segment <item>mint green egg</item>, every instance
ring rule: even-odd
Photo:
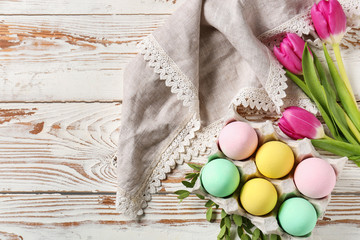
[[[296,236],[304,236],[312,232],[316,224],[317,220],[317,215],[316,211],[314,207],[310,202],[303,198],[298,197],[294,197],[284,201],[279,210],[278,215],[278,220],[280,225],[283,229],[285,231],[291,235]]]
[[[232,194],[237,188],[240,182],[240,174],[237,168],[231,161],[224,159],[219,158],[211,161],[206,164],[202,169],[200,177],[202,185],[207,192],[212,195],[218,197],[226,197]]]

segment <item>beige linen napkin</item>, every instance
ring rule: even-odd
[[[315,112],[314,107],[306,97],[290,83],[286,81],[282,67],[274,58],[270,49],[280,39],[283,32],[293,32],[299,35],[313,33],[308,14],[314,0],[309,0],[187,0],[168,20],[165,24],[143,40],[139,45],[140,52],[127,66],[124,76],[124,88],[122,114],[122,122],[117,159],[118,179],[117,206],[120,211],[132,217],[142,214],[152,194],[159,190],[161,182],[176,164],[180,164],[194,156],[207,151],[216,138],[216,134],[229,110],[241,106],[245,108],[275,112],[279,112],[286,105],[298,105]],[[343,1],[344,8],[350,9],[359,2],[355,0]],[[292,92],[288,97],[286,91]],[[353,14],[349,9],[348,15]]]

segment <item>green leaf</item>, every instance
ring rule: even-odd
[[[206,198],[204,196],[199,194],[195,194],[198,198],[203,200],[204,199]]]
[[[210,221],[212,220],[213,212],[213,208],[211,207],[209,207],[206,212],[206,217],[207,221],[211,222]]]
[[[318,73],[320,80],[321,83],[325,90],[336,100],[337,98],[336,92],[333,88],[329,80],[326,75],[326,73],[321,63],[315,53],[312,51],[313,58],[317,73]]]
[[[195,170],[196,171],[200,172],[201,168],[202,170],[203,165],[196,164],[192,164],[188,163],[188,166]]]
[[[359,111],[356,103],[351,96],[345,84],[341,78],[336,67],[329,54],[325,44],[323,44],[323,48],[325,56],[326,61],[328,65],[329,70],[339,97],[342,104],[346,112],[349,116],[358,130],[360,131],[360,113]]]
[[[239,226],[237,229],[237,233],[240,238],[244,233],[243,228]]]
[[[220,228],[222,228],[225,224],[225,219],[223,217],[220,222]]]
[[[332,139],[312,139],[311,141],[314,146],[333,153],[340,156],[346,156],[350,158],[350,157],[355,156],[360,156],[360,146],[358,145],[348,143]]]
[[[191,179],[197,175],[199,173],[187,173],[185,177],[187,179]]]
[[[220,239],[224,237],[222,236],[224,236],[227,229],[226,226],[223,226],[221,229],[219,234],[218,235],[218,236]]]
[[[246,232],[251,235],[253,234],[251,230],[252,229],[247,226],[243,224],[243,227]]]
[[[243,222],[242,216],[238,215],[232,215],[232,217],[234,222],[237,226],[241,226]]]
[[[260,229],[256,228],[253,233],[252,240],[258,240],[260,236]]]
[[[193,186],[193,184],[189,182],[185,181],[182,181],[182,183],[185,187],[190,188],[194,187]]]
[[[319,102],[322,107],[326,106],[326,101],[325,94],[324,90],[319,81],[312,57],[310,53],[309,49],[306,42],[304,49],[302,59],[302,63],[304,78],[306,85],[310,91],[314,99],[315,99]]]
[[[214,206],[215,204],[212,200],[208,200],[205,204],[205,207],[209,208],[210,207]]]
[[[243,240],[251,240],[251,239],[248,235],[244,234],[242,235],[241,235],[240,239]]]
[[[331,114],[337,126],[340,130],[341,132],[350,143],[357,144],[359,143],[355,138],[353,134],[349,128],[347,124],[345,112],[343,110],[336,102],[335,99],[330,99],[329,103],[330,111]]]
[[[247,226],[249,229],[253,228],[254,226],[250,220],[248,218],[244,217],[243,218],[243,225]]]
[[[333,136],[338,140],[343,140],[336,125],[336,120],[335,122],[334,116],[331,112],[329,104],[331,103],[331,105],[337,104],[336,100],[337,98],[336,93],[329,82],[324,69],[321,64],[316,55],[314,52],[312,52],[316,69],[319,75],[320,81],[324,88],[327,102],[327,104],[325,107],[324,111],[326,111],[326,115],[330,115],[330,121],[326,118],[324,118],[325,122]]]
[[[225,239],[227,240],[231,240],[230,237],[230,235],[225,235]]]
[[[230,231],[231,225],[231,221],[229,216],[227,216],[224,218],[225,224],[225,225]]]
[[[270,236],[270,240],[278,240],[279,238],[279,236],[275,234],[271,234]],[[280,239],[281,239],[281,238],[280,237]]]
[[[222,208],[221,214],[221,218],[225,218],[227,215],[227,214]]]
[[[291,79],[294,83],[296,83],[298,87],[300,87],[301,90],[311,99],[313,99],[313,97],[310,91],[303,80],[302,80],[296,75],[292,73],[286,69],[285,68],[286,74],[286,76]]]
[[[189,193],[189,191],[185,190],[179,190],[175,192],[174,193],[174,194],[181,195],[185,193]]]
[[[199,176],[199,174],[196,174],[192,180],[191,181],[192,186],[194,186],[196,181],[197,181],[197,180]]]
[[[182,200],[188,197],[190,194],[189,192],[181,194],[177,197],[177,198],[181,200]]]
[[[333,135],[339,140],[339,135],[337,131],[335,126],[332,125],[334,120],[341,131],[349,142],[353,143],[357,143],[356,139],[353,136],[347,126],[344,115],[339,108],[336,107],[336,100],[331,99],[331,93],[327,93],[324,88],[320,83],[314,63],[313,59],[308,48],[306,43],[303,54],[302,64],[305,82],[312,94],[315,102],[318,108],[322,110],[321,113],[325,121]],[[318,63],[320,71],[321,76],[325,77],[323,72]],[[327,81],[323,79],[323,83]],[[316,56],[313,57],[316,58]]]

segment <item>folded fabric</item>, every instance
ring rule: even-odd
[[[281,40],[284,32],[292,32],[298,34],[315,35],[309,18],[310,8],[315,1],[311,0],[221,0],[187,0],[168,20],[165,24],[143,40],[139,45],[140,53],[130,62],[125,71],[122,113],[122,122],[117,159],[118,179],[117,206],[120,211],[132,217],[142,214],[152,194],[160,190],[161,182],[175,166],[189,160],[194,156],[206,152],[215,140],[229,109],[235,111],[237,107],[274,112],[280,112],[282,108],[288,105],[298,105],[315,113],[315,107],[296,86],[288,82],[282,67],[274,58],[270,49]],[[358,19],[360,6],[358,0],[341,1],[349,18]]]

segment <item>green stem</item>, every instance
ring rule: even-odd
[[[332,46],[334,50],[335,57],[338,64],[340,75],[346,86],[355,104],[356,104],[356,100],[349,80],[347,75],[346,72],[343,61],[341,56],[339,44],[337,43],[336,43],[332,45]]]
[[[312,100],[313,100],[313,97],[310,91],[303,80],[302,80],[296,75],[292,73],[286,69],[285,68],[286,74],[287,78],[288,77],[300,87],[305,94]]]

